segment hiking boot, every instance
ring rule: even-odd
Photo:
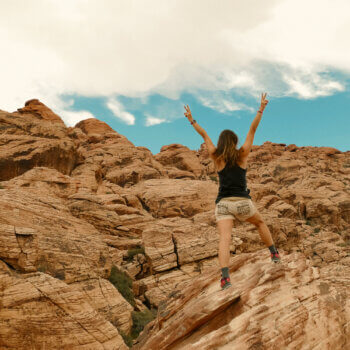
[[[280,263],[281,261],[278,251],[275,253],[271,253],[271,261],[275,263]]]
[[[231,281],[230,283],[230,278],[228,277],[222,277],[220,283],[221,281],[221,289],[226,289],[232,286]]]

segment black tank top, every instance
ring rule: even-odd
[[[227,197],[242,197],[251,198],[250,194],[249,196],[250,191],[247,187],[246,180],[246,169],[242,168],[236,164],[233,166],[229,167],[227,162],[225,166],[222,170],[218,172],[219,178],[219,189],[217,197],[214,203],[218,203],[222,198]]]

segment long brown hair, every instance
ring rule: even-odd
[[[236,147],[238,143],[238,137],[232,130],[226,129],[220,133],[215,152],[213,154],[217,161],[223,159],[228,166],[234,166],[238,160],[239,152]]]

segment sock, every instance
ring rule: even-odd
[[[229,277],[229,271],[228,267],[225,267],[221,269],[222,273],[222,277]]]
[[[275,245],[272,245],[268,247],[271,253],[278,253],[277,249],[276,249]]]

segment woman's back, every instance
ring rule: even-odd
[[[225,167],[218,171],[219,179],[219,189],[217,197],[214,203],[218,203],[222,198],[227,197],[240,197],[251,198],[249,194],[250,190],[247,188],[246,179],[246,169],[242,168],[236,162],[234,165],[230,165],[226,162]]]

